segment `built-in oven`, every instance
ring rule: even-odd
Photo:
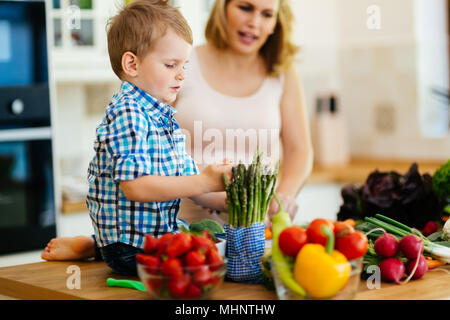
[[[10,253],[44,248],[49,239],[56,236],[56,211],[54,185],[53,146],[50,105],[50,90],[48,72],[47,37],[45,1],[0,1],[0,254]]]

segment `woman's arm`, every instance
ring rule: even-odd
[[[191,197],[189,198],[201,206],[215,210],[221,212],[228,212],[227,200],[225,192],[213,192],[209,193],[203,194],[197,196]]]
[[[282,99],[280,108],[281,110],[281,139],[283,150],[283,156],[282,160],[279,184],[277,188],[277,194],[289,198],[295,198],[311,173],[313,164],[313,151],[309,124],[306,105],[305,105],[301,82],[294,66],[286,72]]]
[[[287,196],[296,196],[306,181],[312,171],[313,163],[313,152],[309,122],[306,105],[304,99],[302,84],[294,66],[287,71],[285,78],[284,91],[281,103],[281,140],[283,148],[283,159],[281,176],[279,185],[277,189],[278,192]]]

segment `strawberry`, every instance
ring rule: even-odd
[[[182,265],[179,259],[175,258],[167,258],[161,265],[161,269],[162,273],[172,278],[176,279],[182,276],[183,272]]]
[[[187,289],[183,295],[183,298],[186,299],[191,299],[200,298],[202,294],[202,292],[200,288],[191,283],[190,283]]]
[[[154,293],[157,293],[162,286],[162,279],[156,278],[149,278],[147,284],[148,282],[148,285]]]
[[[209,239],[212,239],[210,232],[207,230],[202,230],[202,232],[203,236]]]
[[[187,274],[183,274],[181,277],[174,279],[169,280],[167,284],[167,285],[172,296],[177,297],[181,297],[188,287],[190,283],[190,276]]]
[[[208,254],[208,264],[210,265],[209,267],[211,271],[215,271],[219,269],[222,266],[223,262],[222,256],[215,250],[210,250],[210,252]]]
[[[149,254],[155,252],[158,247],[158,240],[154,237],[151,235],[146,235],[144,245],[144,253],[145,253]]]
[[[178,233],[173,236],[166,250],[167,255],[170,257],[177,257],[185,253],[191,249],[192,247],[192,239],[190,235],[186,233],[182,232],[183,233]]]
[[[143,265],[147,267],[145,269],[148,273],[153,274],[157,274],[158,272],[159,267],[160,263],[160,259],[157,257],[146,254],[136,254],[136,259],[138,263]]]
[[[206,259],[205,255],[198,251],[192,250],[194,251],[190,251],[186,254],[185,259],[186,266],[191,267],[197,267],[205,264],[206,260]]]
[[[209,266],[202,266],[194,273],[193,278],[193,283],[197,285],[202,287],[210,283],[212,279],[212,274],[208,267]]]
[[[210,249],[214,249],[215,248],[215,244],[209,239],[205,237],[196,235],[194,235],[192,236],[193,248],[195,250],[197,250],[205,254],[206,255]]]
[[[157,245],[158,247],[156,256],[160,257],[161,255],[166,254],[166,250],[173,236],[174,235],[170,233],[166,233],[161,237],[156,240],[158,240]]]
[[[218,276],[216,276],[212,278],[210,282],[213,286],[217,286],[221,283],[222,279],[222,277]]]

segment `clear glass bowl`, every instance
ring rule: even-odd
[[[139,278],[152,298],[164,300],[183,299],[189,300],[204,299],[208,299],[215,290],[220,287],[223,282],[226,271],[226,260],[225,258],[221,266],[206,265],[199,267],[183,267],[183,274],[188,276],[189,284],[183,294],[173,294],[173,288],[177,286],[176,282],[179,281],[168,276],[162,273],[160,269],[151,268],[138,262],[137,263],[137,269]],[[192,285],[195,288],[188,288]],[[205,271],[208,276],[205,277]]]
[[[350,300],[354,298],[358,290],[363,264],[363,258],[353,260],[349,261],[351,265],[352,269],[349,280],[345,287],[339,291],[332,297],[324,300]],[[308,295],[304,297],[297,294],[293,292],[283,284],[272,261],[271,262],[271,270],[273,277],[274,282],[277,295],[280,300],[319,300]]]

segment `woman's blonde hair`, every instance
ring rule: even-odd
[[[289,0],[278,0],[280,1],[276,25],[273,34],[270,35],[265,43],[260,49],[260,53],[264,60],[269,75],[277,77],[288,69],[292,64],[299,49],[292,41],[293,26],[294,18],[292,11],[290,7]],[[208,42],[219,49],[225,49],[229,46],[226,28],[226,7],[231,0],[216,0],[210,14],[205,31],[205,36]]]

